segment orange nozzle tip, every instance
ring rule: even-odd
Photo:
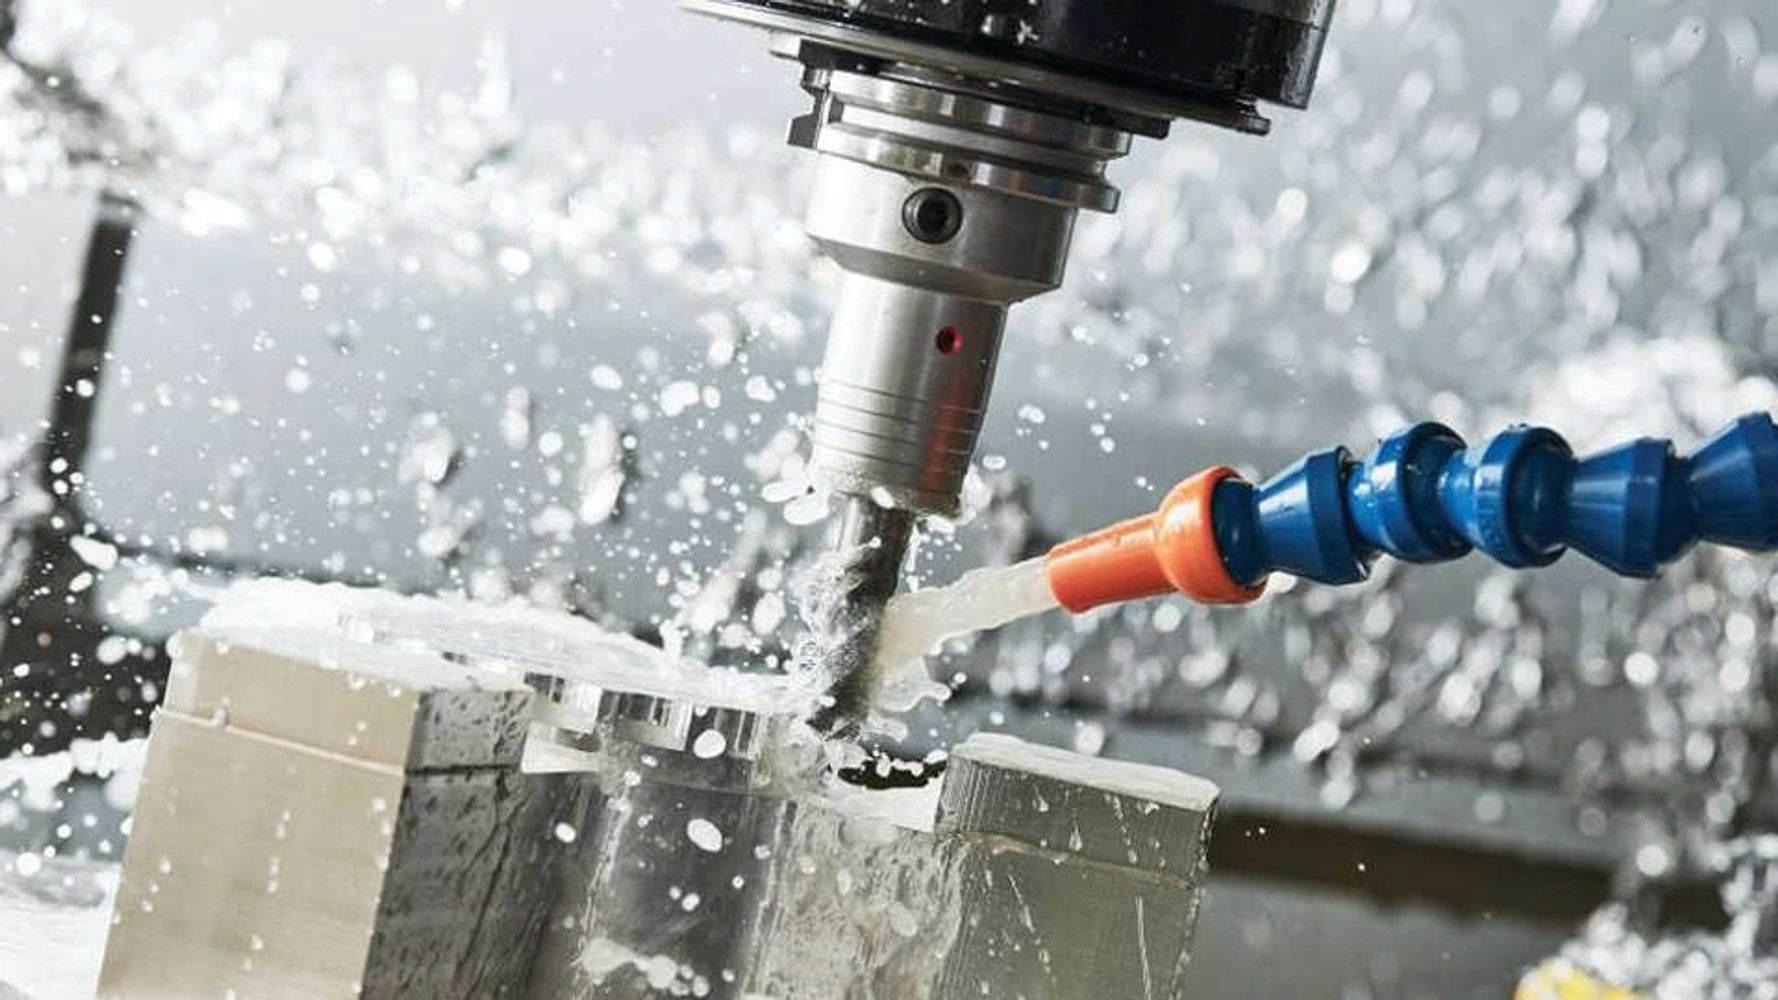
[[[1050,590],[1061,606],[1076,614],[1096,607],[1167,592],[1171,587],[1157,560],[1153,543],[1155,515],[1148,515],[1115,524],[1055,546],[1045,559]]]
[[[1227,466],[1217,466],[1205,470],[1179,483],[1164,500],[1156,516],[1153,542],[1157,559],[1168,581],[1175,590],[1196,601],[1214,604],[1243,604],[1252,602],[1264,593],[1264,583],[1251,586],[1241,583],[1232,576],[1223,560],[1216,535],[1212,511],[1212,502],[1216,488],[1224,480],[1240,480],[1239,474]]]
[[[1116,524],[1055,546],[1045,560],[1051,592],[1061,606],[1076,614],[1100,606],[1176,591],[1200,603],[1235,604],[1251,602],[1263,593],[1263,586],[1248,587],[1235,580],[1224,566],[1215,536],[1210,503],[1217,483],[1236,475],[1232,469],[1216,466],[1175,486],[1156,513]]]

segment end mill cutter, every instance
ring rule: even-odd
[[[805,219],[806,232],[844,271],[822,365],[810,463],[818,481],[845,500],[834,543],[849,556],[846,617],[869,624],[893,592],[917,516],[954,514],[980,432],[1010,306],[1059,286],[1079,211],[1115,212],[1119,193],[1105,178],[1106,165],[1127,153],[1135,136],[1164,137],[1177,117],[1261,135],[1270,127],[1257,102],[1307,105],[1334,0],[681,0],[686,9],[768,29],[775,53],[798,62],[814,109],[791,124],[789,141],[820,156]],[[832,700],[821,721],[830,729],[848,729],[868,707],[873,634],[868,624],[826,663]]]

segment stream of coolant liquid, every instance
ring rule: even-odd
[[[924,657],[949,639],[998,628],[1019,619],[1049,611],[1059,606],[1049,587],[1044,558],[1040,557],[1007,566],[990,566],[971,570],[951,584],[895,595],[885,608],[872,667],[881,680],[879,702],[892,710],[931,685],[924,668]]]

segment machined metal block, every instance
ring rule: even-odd
[[[931,831],[813,803],[804,803],[776,847],[776,861],[759,953],[749,981],[749,994],[792,1000],[865,1000],[892,997],[902,1000],[925,1000],[931,996],[963,920],[961,883]]]
[[[1218,790],[1208,782],[1171,770],[1105,761],[999,736],[977,736],[956,748],[935,803],[926,803],[924,819],[937,827],[923,830],[919,808],[904,810],[894,823],[816,800],[803,803],[780,841],[749,994],[794,1000],[896,998],[900,1000],[963,1000],[981,997],[1068,1000],[1084,997],[1181,998],[1202,891],[1205,839]]]
[[[558,825],[572,817],[571,804],[586,779],[579,775],[528,775],[500,767],[410,774],[405,784],[366,969],[364,997],[516,997],[530,974],[534,952],[558,888]]]
[[[600,701],[594,732],[581,733],[590,751],[587,795],[578,803],[575,840],[561,848],[560,889],[539,947],[530,997],[621,1000],[688,995],[722,1000],[742,997],[766,933],[763,915],[777,881],[777,848],[801,807],[794,796],[780,786],[778,753],[764,753],[766,721],[735,707],[611,693]]]
[[[919,791],[871,792],[825,783],[819,747],[790,713],[780,678],[705,673],[580,624],[350,591],[300,605],[302,627],[263,629],[240,606],[179,642],[168,699],[156,722],[100,988],[105,997],[533,997],[632,1000],[693,996],[724,1000],[962,1000],[972,998],[1178,997],[1189,954],[1215,787],[1177,772],[1097,760],[1001,737],[976,737],[955,748],[943,782]]]
[[[323,629],[230,628],[181,633],[175,640],[164,710],[361,761],[418,770],[516,765],[522,755],[533,695],[522,679],[419,651],[365,643]]]
[[[779,798],[645,780],[589,802],[578,838],[564,849],[559,891],[541,945],[529,996],[541,1000],[636,1000],[682,996],[736,998],[759,945],[760,911],[772,881],[772,852],[793,803]]]
[[[1202,891],[1207,837],[1218,789],[1201,779],[1166,769],[1090,758],[1001,736],[979,735],[954,748],[939,803],[938,834],[954,860],[963,918],[933,1000],[959,1000],[987,996],[1058,1000],[1089,996],[1181,998]]]
[[[985,996],[1041,1000],[1071,1000],[1087,997],[1175,1000],[1185,997],[1185,977],[1202,889],[1194,884],[1054,852],[1008,845],[952,844],[963,917],[931,997],[935,1000],[975,1000]]]
[[[1201,877],[1218,788],[1208,781],[1166,768],[1093,758],[1001,735],[977,734],[953,750],[939,803],[938,828],[945,833],[1002,836],[1033,846],[1112,865],[1137,868],[1195,883]]]
[[[351,997],[363,982],[381,893],[381,866],[392,848],[393,812],[400,800],[405,775],[392,768],[350,763],[164,710],[156,716],[99,987],[101,998],[167,998],[214,995],[228,990],[282,997]]]
[[[427,655],[369,646],[314,630],[210,630],[181,636],[166,703],[156,717],[100,983],[100,996],[142,998],[229,995],[280,998],[516,995],[530,962],[520,943],[533,936],[550,885],[548,841],[554,807],[551,780],[523,777],[516,772],[532,694],[520,681]]]

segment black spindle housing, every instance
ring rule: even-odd
[[[1247,105],[1264,102],[1302,108],[1310,99],[1334,0],[922,0],[727,0],[728,5],[829,23],[1082,78],[1150,96],[1160,103]]]

